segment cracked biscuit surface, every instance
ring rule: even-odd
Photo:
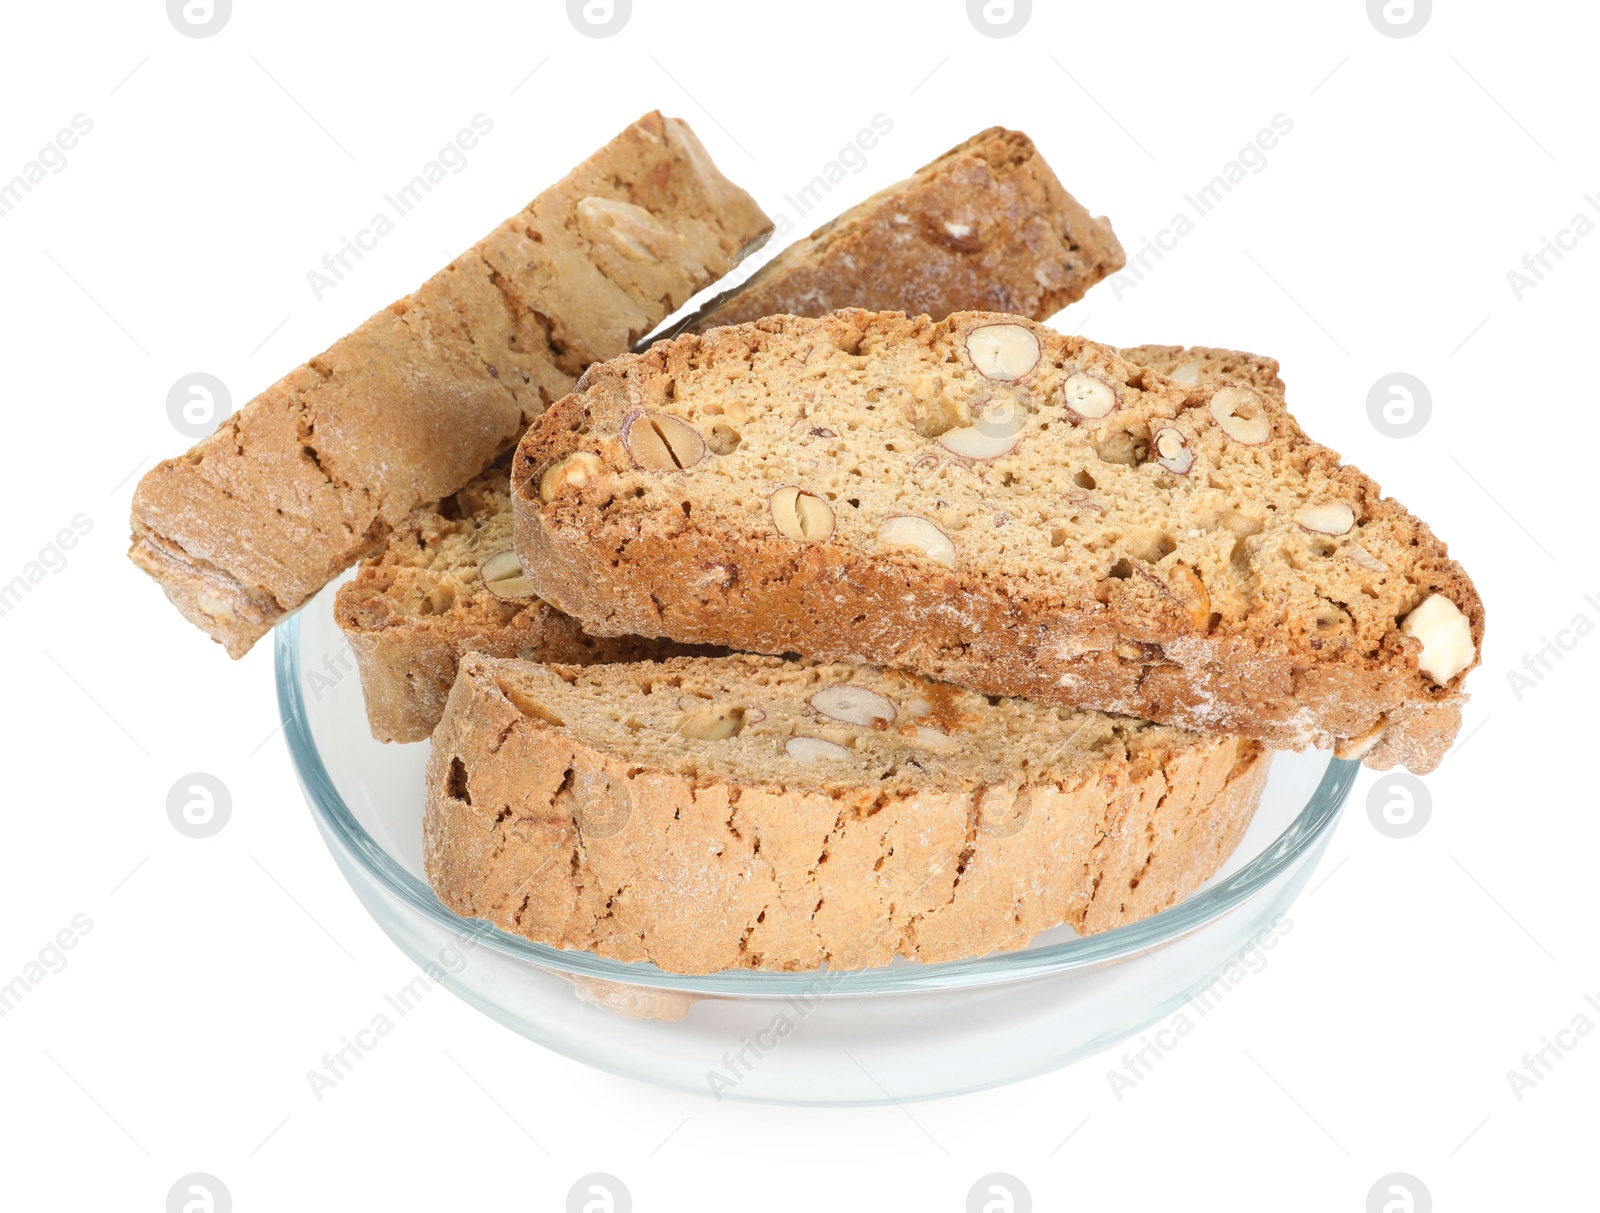
[[[1211,737],[1122,717],[981,695],[892,670],[741,655],[574,668],[473,656],[464,658],[428,762],[424,841],[427,876],[445,906],[540,942],[692,974],[736,968],[799,970],[877,966],[898,955],[935,962],[1022,947],[1038,933],[1064,923],[1091,934],[1157,913],[1194,891],[1233,851],[1257,805],[1271,755],[1254,741]]]
[[[842,307],[901,310],[940,319],[955,311],[990,310],[1023,314],[1042,321],[1082,297],[1089,288],[1124,265],[1124,254],[1107,218],[1093,217],[1062,185],[1026,134],[994,126],[970,138],[900,182],[884,189],[783,250],[744,284],[687,320],[682,329],[695,332],[776,314],[818,316]]]
[[[818,319],[778,317],[680,338],[596,367],[523,438],[512,468],[517,551],[537,591],[597,634],[629,633],[905,668],[985,692],[1111,711],[1284,747],[1331,746],[1378,767],[1434,768],[1460,725],[1461,683],[1481,644],[1484,609],[1470,580],[1431,531],[1358,470],[1304,435],[1275,390],[1276,365],[1252,360],[1237,380],[1185,383],[1131,362],[1112,349],[1009,315],[960,312],[939,323],[895,313],[847,311]]]
[[[186,454],[159,464],[142,478],[133,496],[131,560],[156,580],[184,616],[239,658],[274,624],[377,545],[418,506],[451,493],[490,464],[594,360],[615,356],[728,269],[772,227],[750,196],[722,176],[686,124],[651,112],[440,272],[249,402]]]

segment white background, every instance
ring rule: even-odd
[[[18,573],[79,513],[94,529],[0,624],[7,690],[7,823],[0,858],[0,981],[9,980],[79,913],[94,927],[0,1024],[0,1144],[7,1207],[160,1210],[176,1177],[200,1170],[223,1178],[238,1209],[560,1209],[576,1176],[602,1170],[624,1179],[638,1208],[961,1208],[973,1179],[1000,1170],[1022,1178],[1039,1208],[1361,1209],[1383,1173],[1420,1176],[1440,1210],[1569,1207],[1592,1201],[1600,1032],[1517,1100],[1505,1074],[1600,995],[1592,867],[1600,842],[1593,765],[1598,639],[1587,638],[1519,699],[1507,674],[1580,611],[1600,623],[1600,568],[1592,557],[1600,432],[1591,362],[1600,235],[1584,238],[1519,302],[1505,276],[1600,191],[1593,117],[1592,5],[1448,3],[1410,38],[1380,36],[1361,3],[1040,4],[1016,37],[981,37],[959,2],[637,3],[627,28],[604,41],[580,35],[556,2],[422,4],[236,0],[228,26],[204,40],[179,36],[159,1],[7,5],[0,43],[0,181],[81,112],[94,129],[0,224],[8,524],[0,541],[0,582]],[[182,621],[123,556],[135,473],[189,445],[166,418],[167,388],[192,370],[220,376],[238,405],[418,282],[643,112],[656,107],[689,120],[720,164],[773,213],[877,113],[895,125],[825,208],[847,206],[992,122],[1025,129],[1072,191],[1136,250],[1277,113],[1294,123],[1267,161],[1122,298],[1104,284],[1056,321],[1107,342],[1209,342],[1278,356],[1298,418],[1433,524],[1477,580],[1490,620],[1460,747],[1428,781],[1434,814],[1414,838],[1388,839],[1369,823],[1364,772],[1323,865],[1271,960],[1121,1101],[1110,1091],[1107,1056],[1006,1089],[901,1108],[793,1110],[711,1102],[594,1072],[524,1041],[440,992],[319,1104],[304,1075],[415,972],[357,904],[313,829],[276,728],[268,642],[236,664]],[[305,275],[478,112],[495,127],[453,175],[319,303]],[[167,823],[167,789],[192,770],[214,773],[233,791],[233,817],[215,838],[191,840]],[[1397,369],[1428,384],[1434,412],[1417,437],[1387,438],[1367,419],[1368,388]]]

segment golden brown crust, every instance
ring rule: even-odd
[[[682,329],[693,332],[781,313],[816,317],[843,307],[901,310],[940,319],[958,310],[1012,311],[1041,321],[1082,297],[1089,288],[1124,265],[1124,253],[1107,219],[1092,216],[1066,191],[1027,135],[995,126],[980,133],[783,250],[744,285],[700,311]]]
[[[1069,732],[1082,724],[1061,722],[1060,759],[995,782],[910,779],[886,795],[877,780],[774,783],[754,759],[744,780],[684,762],[654,765],[579,736],[571,724],[554,722],[540,686],[580,674],[473,656],[464,659],[429,759],[424,837],[427,878],[447,907],[543,943],[693,974],[732,968],[799,970],[879,966],[897,955],[935,962],[1023,946],[1038,933],[1065,922],[1088,934],[1134,921],[1177,903],[1217,869],[1244,833],[1264,785],[1270,756],[1255,743],[1100,717],[1110,744],[1078,747]],[[756,679],[765,667],[804,668],[766,658],[672,660],[646,671],[657,686],[717,667]],[[1051,709],[1015,705],[1038,722],[1033,741],[1050,729]],[[636,677],[633,666],[592,671],[602,681]]]
[[[1102,708],[1217,733],[1237,733],[1287,747],[1346,745],[1388,729],[1364,757],[1368,765],[1436,766],[1458,726],[1463,670],[1440,687],[1418,669],[1418,642],[1399,633],[1398,621],[1432,593],[1445,594],[1466,616],[1475,648],[1482,645],[1483,609],[1474,587],[1431,530],[1333,452],[1306,439],[1277,396],[1261,394],[1271,440],[1249,450],[1231,447],[1208,407],[1221,385],[1181,385],[1128,362],[1109,349],[1030,324],[1044,352],[1036,376],[1048,386],[1080,362],[1119,387],[1128,402],[1109,422],[1148,429],[1170,421],[1203,451],[1203,473],[1179,483],[1146,466],[1093,465],[1108,484],[1133,484],[1125,499],[1160,513],[1172,502],[1227,498],[1229,480],[1282,478],[1286,511],[1234,519],[1226,502],[1208,507],[1210,530],[1167,521],[1172,553],[1102,550],[1090,576],[1059,560],[1082,555],[1070,543],[1054,562],[1022,566],[988,557],[952,567],[881,550],[870,541],[879,519],[842,510],[839,534],[800,544],[776,532],[764,505],[769,488],[841,450],[865,463],[862,451],[786,427],[783,446],[706,459],[686,473],[662,476],[636,471],[615,437],[630,410],[693,413],[696,384],[723,383],[749,395],[780,420],[809,400],[813,435],[849,414],[852,376],[879,389],[885,418],[895,415],[894,384],[873,378],[884,359],[956,367],[965,332],[1010,318],[960,313],[942,324],[859,310],[814,320],[780,317],[684,338],[590,369],[582,385],[525,436],[512,467],[517,550],[541,594],[595,631],[670,636],[683,641],[898,666],[990,693]],[[954,468],[940,485],[967,500],[999,501],[1011,476],[1040,471],[1039,440],[1027,466],[1002,459]],[[541,502],[538,477],[564,454],[596,450],[609,470],[583,491]],[[1361,529],[1336,542],[1310,534],[1287,518],[1301,501],[1348,501]],[[855,481],[864,501],[880,481],[905,478],[933,444],[908,427],[892,445],[903,471],[875,449],[873,472]],[[1107,531],[1105,494],[1084,490],[1075,509]],[[1327,602],[1322,570],[1344,583],[1362,582],[1341,607]],[[1040,488],[1006,509],[1056,504],[1061,490]],[[1381,555],[1381,572],[1361,572],[1357,538]],[[740,479],[762,457],[771,458],[772,481]],[[1031,406],[1051,417],[1056,388],[1043,386]],[[1076,447],[1111,430],[1068,429]],[[976,552],[986,528],[958,534]],[[1019,541],[1044,548],[1035,531]]]
[[[721,176],[686,125],[649,113],[433,278],[252,400],[185,455],[159,464],[141,480],[133,498],[131,559],[160,583],[181,612],[238,657],[284,615],[373,548],[420,504],[452,492],[490,463],[593,360],[622,352],[689,296],[727,271],[772,225],[748,195]]]

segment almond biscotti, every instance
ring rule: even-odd
[[[719,650],[639,637],[591,637],[573,620],[535,596],[512,551],[512,519],[507,457],[445,499],[414,511],[407,523],[388,537],[381,552],[363,561],[357,576],[339,588],[333,614],[356,656],[371,732],[380,741],[409,742],[426,739],[442,715],[461,657],[471,652],[573,665],[652,660],[675,655],[709,654]]]
[[[507,470],[501,461],[447,499],[418,508],[407,523],[389,535],[380,551],[364,559],[356,577],[340,587],[333,612],[355,655],[372,735],[381,741],[414,742],[427,738],[441,717],[461,658],[468,652],[565,664],[647,660],[714,650],[637,637],[592,637],[575,621],[535,596],[511,549],[512,515]],[[1124,358],[1186,382],[1215,382],[1221,376],[1282,394],[1277,361],[1237,351],[1173,346],[1143,346],[1120,351]]]
[[[697,291],[723,275],[772,225],[749,195],[722,176],[686,124],[649,113],[438,274],[252,400],[184,456],[163,462],[144,476],[133,497],[131,559],[159,582],[179,612],[239,657],[284,615],[369,551],[418,506],[454,491],[484,468],[593,361],[619,354]]]
[[[914,312],[920,305],[940,316],[1014,297],[1018,274],[1035,290],[1052,281],[1056,289],[1031,296],[1038,319],[1051,313],[1121,264],[1121,254],[1105,220],[1091,220],[1060,186],[1025,136],[995,128],[969,141],[918,173],[780,254],[765,270],[697,319],[743,312],[820,314],[870,294],[878,304]],[[374,737],[406,742],[426,738],[441,715],[459,657],[470,651],[563,663],[646,659],[671,651],[639,638],[589,639],[578,625],[535,597],[506,602],[506,578],[479,578],[480,564],[498,558],[513,584],[526,585],[510,552],[510,498],[502,471],[498,487],[486,477],[442,506],[425,505],[364,561],[356,578],[340,589],[335,614],[356,655]],[[933,213],[984,217],[985,244],[969,231],[958,241],[926,217]],[[1039,225],[1061,234],[1061,242],[1039,240]],[[893,219],[924,216],[914,228]]]
[[[958,310],[991,310],[1018,313],[1041,321],[1082,297],[1089,288],[1124,265],[1124,253],[1107,219],[1092,217],[1064,188],[1026,135],[996,126],[979,133],[893,186],[886,188],[781,252],[739,289],[709,305],[682,327],[695,332],[774,314],[818,316],[843,307],[902,310],[941,319]]]
[[[1264,784],[1270,756],[1255,742],[1193,733],[1100,713],[986,697],[903,673],[751,656],[570,668],[473,656],[464,659],[428,762],[424,839],[427,878],[446,907],[540,942],[690,974],[737,968],[796,970],[874,967],[898,955],[935,962],[1024,946],[1036,934],[1065,922],[1086,935],[1137,920],[1175,904],[1215,871],[1243,836]]]
[[[1435,767],[1459,726],[1462,677],[1477,661],[1484,611],[1472,583],[1429,529],[1333,452],[1307,439],[1276,393],[1228,381],[1189,386],[1129,362],[1111,349],[1012,316],[960,312],[943,322],[856,310],[818,319],[776,317],[670,341],[596,367],[523,438],[512,467],[517,552],[538,593],[598,633],[630,633],[906,668],[988,693],[1108,710],[1284,747],[1331,746],[1376,766]]]

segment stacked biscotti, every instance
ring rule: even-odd
[[[1274,747],[1327,746],[1376,766],[1436,766],[1458,727],[1463,681],[1481,645],[1483,608],[1470,581],[1428,528],[1294,422],[1275,360],[1224,349],[1162,346],[1111,349],[1011,313],[955,311],[941,318],[859,309],[808,317],[786,313],[686,334],[595,367],[523,437],[511,468],[515,555],[533,591],[593,634],[647,636],[769,654],[567,669],[466,658],[433,741],[425,823],[429,877],[446,904],[537,940],[677,969],[855,967],[901,955],[931,962],[1021,945],[1050,925],[1102,931],[1174,904],[1216,870],[1250,819]]]
[[[772,226],[751,199],[719,174],[683,124],[650,114],[423,287],[266,392],[185,457],[156,468],[135,494],[134,554],[184,613],[237,654],[355,561],[334,612],[357,657],[372,734],[390,742],[431,738],[423,824],[427,877],[445,905],[539,942],[682,972],[865,967],[901,957],[934,963],[1022,945],[1054,926],[1104,932],[1173,906],[1218,870],[1251,822],[1275,748],[1321,745],[1377,766],[1436,766],[1459,725],[1463,680],[1482,644],[1483,608],[1470,581],[1430,530],[1296,425],[1273,359],[1209,347],[1106,347],[1040,323],[1123,264],[1115,234],[1068,195],[1026,135],[988,129],[833,220],[633,354],[666,314],[729,270]],[[598,1003],[663,1015],[600,989]]]
[[[516,549],[536,591],[598,633],[626,632],[906,669],[992,694],[1119,712],[1210,733],[1233,733],[1282,747],[1333,746],[1377,766],[1435,767],[1459,726],[1462,677],[1476,663],[1484,610],[1471,582],[1428,527],[1301,431],[1273,389],[1230,380],[1186,384],[1123,358],[1117,351],[1010,315],[959,312],[942,321],[855,310],[817,319],[778,317],[675,339],[597,367],[522,440],[512,469]],[[702,437],[731,419],[742,418],[717,449]]]
[[[863,302],[941,317],[955,311],[997,306],[1043,320],[1123,264],[1122,253],[1107,220],[1093,218],[1064,188],[1025,134],[992,127],[778,253],[756,276],[682,322],[695,329],[776,312],[816,316]],[[335,614],[358,660],[373,735],[384,741],[420,741],[437,725],[460,658],[471,651],[560,663],[645,659],[675,651],[635,637],[603,643],[587,637],[578,623],[535,595],[526,579],[483,576],[488,560],[520,575],[511,546],[510,493],[505,469],[495,467],[449,499],[420,507],[339,591]],[[732,430],[725,426],[708,433],[712,444]]]
[[[339,588],[334,615],[356,655],[370,728],[379,740],[405,742],[427,739],[443,712],[459,658],[467,653],[576,665],[653,660],[679,655],[717,653],[719,649],[637,637],[595,637],[535,595],[513,552],[508,458],[502,459],[450,496],[416,510],[361,567],[358,577]]]
[[[723,275],[772,228],[751,197],[721,175],[687,125],[651,112],[426,282],[266,390],[185,455],[162,463],[144,476],[133,497],[133,561],[158,581],[179,612],[239,657],[277,621],[378,545],[418,507],[452,493],[491,464],[593,361],[619,355],[696,292]]]

